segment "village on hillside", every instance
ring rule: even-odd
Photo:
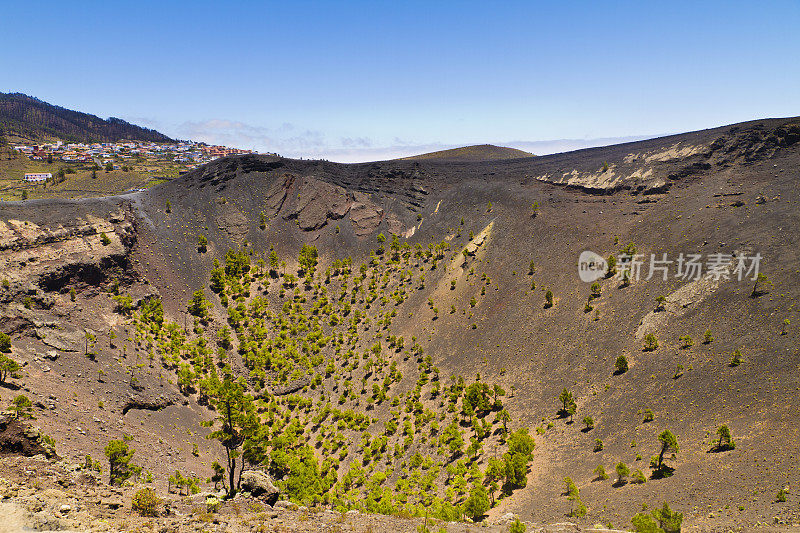
[[[116,142],[74,143],[55,140],[38,143],[32,141],[18,140],[0,148],[0,201],[19,200],[38,198],[70,198],[99,196],[139,191],[176,178],[182,174],[214,160],[227,156],[259,153],[255,151],[191,141],[179,141],[164,143],[136,140],[121,140]]]
[[[168,161],[183,166],[186,171],[224,156],[257,153],[253,151],[182,140],[174,144],[167,144],[130,140],[111,143],[72,143],[66,144],[61,141],[34,145],[14,144],[13,149],[34,161],[46,161],[50,163],[60,160],[66,163],[74,163],[95,164],[101,167],[105,167],[110,164],[115,169],[121,168],[129,161],[148,162],[146,161],[161,162]],[[33,179],[27,181],[39,181]]]

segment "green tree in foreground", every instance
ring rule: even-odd
[[[683,514],[676,511],[672,511],[667,503],[665,501],[662,508],[653,510],[652,515],[659,523],[660,528],[666,533],[679,533],[681,529]]]
[[[600,465],[592,472],[597,475],[595,479],[600,480],[607,480],[609,476],[608,475],[603,465]]]
[[[211,305],[206,298],[202,290],[198,290],[193,293],[192,299],[189,303],[188,310],[190,314],[199,318],[203,321],[207,321],[209,317],[209,310]]]
[[[509,533],[525,533],[527,529],[527,525],[523,523],[517,518],[509,525]]]
[[[559,396],[559,400],[562,404],[562,408],[559,410],[558,414],[563,417],[570,416],[570,422],[572,421],[572,417],[575,413],[577,409],[577,405],[574,399],[573,395],[568,389],[564,388]]]
[[[158,516],[158,507],[161,502],[152,488],[143,488],[136,492],[132,499],[132,509],[137,512],[142,516],[147,517],[154,517]]]
[[[649,352],[654,351],[658,348],[659,344],[657,339],[655,335],[649,332],[645,337],[644,351]]]
[[[131,463],[130,462],[136,450],[129,449],[128,444],[123,440],[111,440],[105,448],[105,454],[109,461],[109,483],[112,485],[120,485],[132,475]]]
[[[470,493],[470,495],[464,503],[464,514],[471,518],[474,521],[483,516],[490,509],[490,501],[485,487],[480,483],[475,483]]]
[[[257,434],[259,423],[255,410],[252,396],[246,393],[246,384],[242,379],[234,380],[230,374],[226,374],[222,381],[211,385],[209,393],[209,403],[214,407],[217,414],[216,420],[203,424],[209,427],[213,426],[215,422],[219,424],[218,428],[210,434],[207,438],[218,440],[223,446],[226,452],[226,457],[228,477],[228,497],[234,497],[240,484],[237,478],[237,460],[241,454],[240,448],[250,436]]]
[[[521,428],[508,436],[508,452],[503,455],[505,467],[506,482],[504,486],[504,491],[509,495],[513,489],[526,487],[527,481],[527,470],[528,464],[532,458],[532,453],[535,446],[535,440],[529,435],[528,428]]]

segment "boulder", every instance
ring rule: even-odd
[[[299,508],[297,504],[288,501],[282,500],[278,500],[273,504],[273,508],[278,509],[295,510]]]
[[[278,501],[279,493],[278,489],[276,488],[267,474],[258,470],[242,471],[241,478],[241,486],[242,490],[249,492],[255,497],[263,498],[269,505],[273,505]]]
[[[497,522],[498,524],[502,524],[512,522],[517,518],[514,514],[515,513],[508,512],[498,518]]]

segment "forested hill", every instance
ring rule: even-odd
[[[35,141],[43,141],[55,138],[65,141],[76,142],[112,142],[124,139],[131,139],[158,142],[169,142],[173,139],[155,130],[140,127],[118,118],[103,119],[97,116],[67,109],[44,102],[34,97],[18,93],[0,93],[0,137],[14,136]]]

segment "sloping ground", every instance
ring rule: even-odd
[[[535,155],[522,150],[506,147],[497,146],[488,144],[474,145],[444,150],[432,152],[401,158],[399,160],[434,160],[465,161],[487,161],[533,157]]]
[[[135,239],[129,245],[130,291],[147,283],[163,297],[167,315],[181,325],[190,293],[203,286],[216,305],[210,332],[224,324],[225,310],[207,288],[213,261],[231,248],[245,250],[254,266],[261,257],[268,264],[271,245],[285,266],[277,269],[297,274],[297,253],[304,242],[319,248],[318,283],[335,260],[352,257],[354,266],[370,262],[378,233],[408,235],[409,246],[448,243],[449,249],[435,270],[429,262],[409,263],[413,284],[401,285],[401,272],[390,272],[385,296],[402,287],[405,296],[383,337],[416,338],[445,381],[450,374],[500,384],[508,393],[503,402],[512,417],[512,427],[529,426],[537,444],[525,488],[516,490],[488,514],[493,519],[511,510],[526,521],[562,521],[573,505],[561,492],[565,475],[573,479],[589,514],[578,523],[626,525],[643,504],[658,506],[665,500],[685,514],[685,523],[704,530],[798,523],[796,486],[800,483],[800,442],[794,421],[800,412],[797,337],[797,266],[800,157],[797,119],[774,119],[642,142],[523,160],[472,163],[403,161],[350,165],[251,156],[217,161],[172,183],[119,200],[130,213]],[[59,454],[98,454],[109,438],[132,432],[141,462],[155,472],[169,473],[176,464],[209,476],[208,463],[221,452],[203,440],[197,422],[210,416],[189,394],[186,403],[151,412],[135,409],[122,416],[126,396],[133,393],[126,370],[148,354],[131,343],[116,376],[101,388],[113,407],[96,409],[96,400],[81,402],[81,416],[102,419],[104,424],[78,423],[87,436],[64,437],[77,423],[58,422],[59,411],[40,409],[36,416],[58,429]],[[83,398],[91,398],[95,385],[84,381],[85,357],[62,354],[55,380],[40,368],[45,343],[13,329],[14,355],[28,364],[25,384],[31,397],[43,403],[62,379]],[[111,281],[103,279],[99,285],[78,285],[78,307],[72,309],[67,293],[52,294],[58,305],[41,313],[68,312],[70,321],[101,332],[114,322],[120,337],[133,336],[132,325],[119,317],[103,292]],[[588,248],[606,257],[632,243],[646,262],[642,278],[626,285],[619,279],[598,279],[599,297],[577,277],[577,256]],[[89,211],[110,218],[116,201],[3,205],[3,218],[35,223],[44,235]],[[647,281],[650,254],[677,261],[681,254],[700,254],[703,267],[720,252],[730,278],[707,284],[677,277],[674,262],[665,281],[658,272]],[[658,435],[666,428],[677,436],[679,451],[665,460],[675,471],[664,479],[650,479],[649,458],[659,451]],[[754,296],[752,280],[739,281],[733,271],[740,256],[757,254],[772,286]],[[409,393],[422,371],[415,359],[397,359],[403,378],[391,395]],[[613,485],[615,465],[621,461],[647,475],[647,482]],[[562,389],[572,390],[578,407],[572,423],[556,414]],[[106,339],[96,347],[102,368],[113,369],[121,351]],[[711,442],[721,424],[730,426],[737,448],[718,452]],[[142,373],[155,390],[176,393],[174,374],[159,375]],[[6,303],[23,314],[24,278],[18,278]],[[264,281],[270,309],[280,309],[279,281]],[[482,471],[493,454],[503,452],[492,435],[478,463]],[[644,352],[643,335],[650,332],[658,338],[658,349]],[[614,363],[620,354],[628,358],[628,372],[614,374]],[[298,286],[309,306],[319,300],[319,292]],[[385,422],[393,415],[381,407],[369,414]],[[598,464],[612,475],[608,481],[595,480]],[[777,492],[788,485],[787,503],[775,502]],[[188,455],[192,441],[200,445],[200,459]],[[197,251],[200,234],[209,239],[206,252]],[[743,363],[731,367],[734,350],[741,352]],[[666,297],[665,310],[655,312],[658,296]],[[593,428],[581,431],[586,416],[593,417]],[[547,290],[553,292],[553,306],[544,306]],[[299,389],[317,402],[320,393]],[[340,282],[334,275],[330,291],[335,294]],[[172,448],[181,456],[156,455]],[[60,411],[78,411],[76,401]],[[708,329],[714,340],[701,342]],[[425,408],[436,407],[425,395]],[[644,422],[648,408],[654,420]]]
[[[270,531],[316,532],[333,530],[345,532],[385,531],[414,533],[425,523],[430,527],[446,527],[451,533],[463,533],[475,529],[465,524],[443,524],[431,519],[407,519],[378,515],[312,510],[282,500],[271,506],[254,497],[241,495],[231,502],[217,502],[216,512],[207,512],[208,492],[187,496],[171,495],[159,502],[160,517],[141,517],[130,511],[135,490],[129,487],[120,488],[107,485],[96,472],[86,468],[83,464],[66,461],[50,462],[41,455],[37,457],[0,457],[0,517],[0,533],[18,533],[22,531],[111,532],[152,529],[185,533],[199,531],[221,531],[243,533],[255,530]],[[564,531],[564,527],[528,524],[528,532],[557,533]],[[489,533],[499,533],[509,529],[505,522],[481,529]],[[36,480],[36,488],[31,486],[31,480]]]

